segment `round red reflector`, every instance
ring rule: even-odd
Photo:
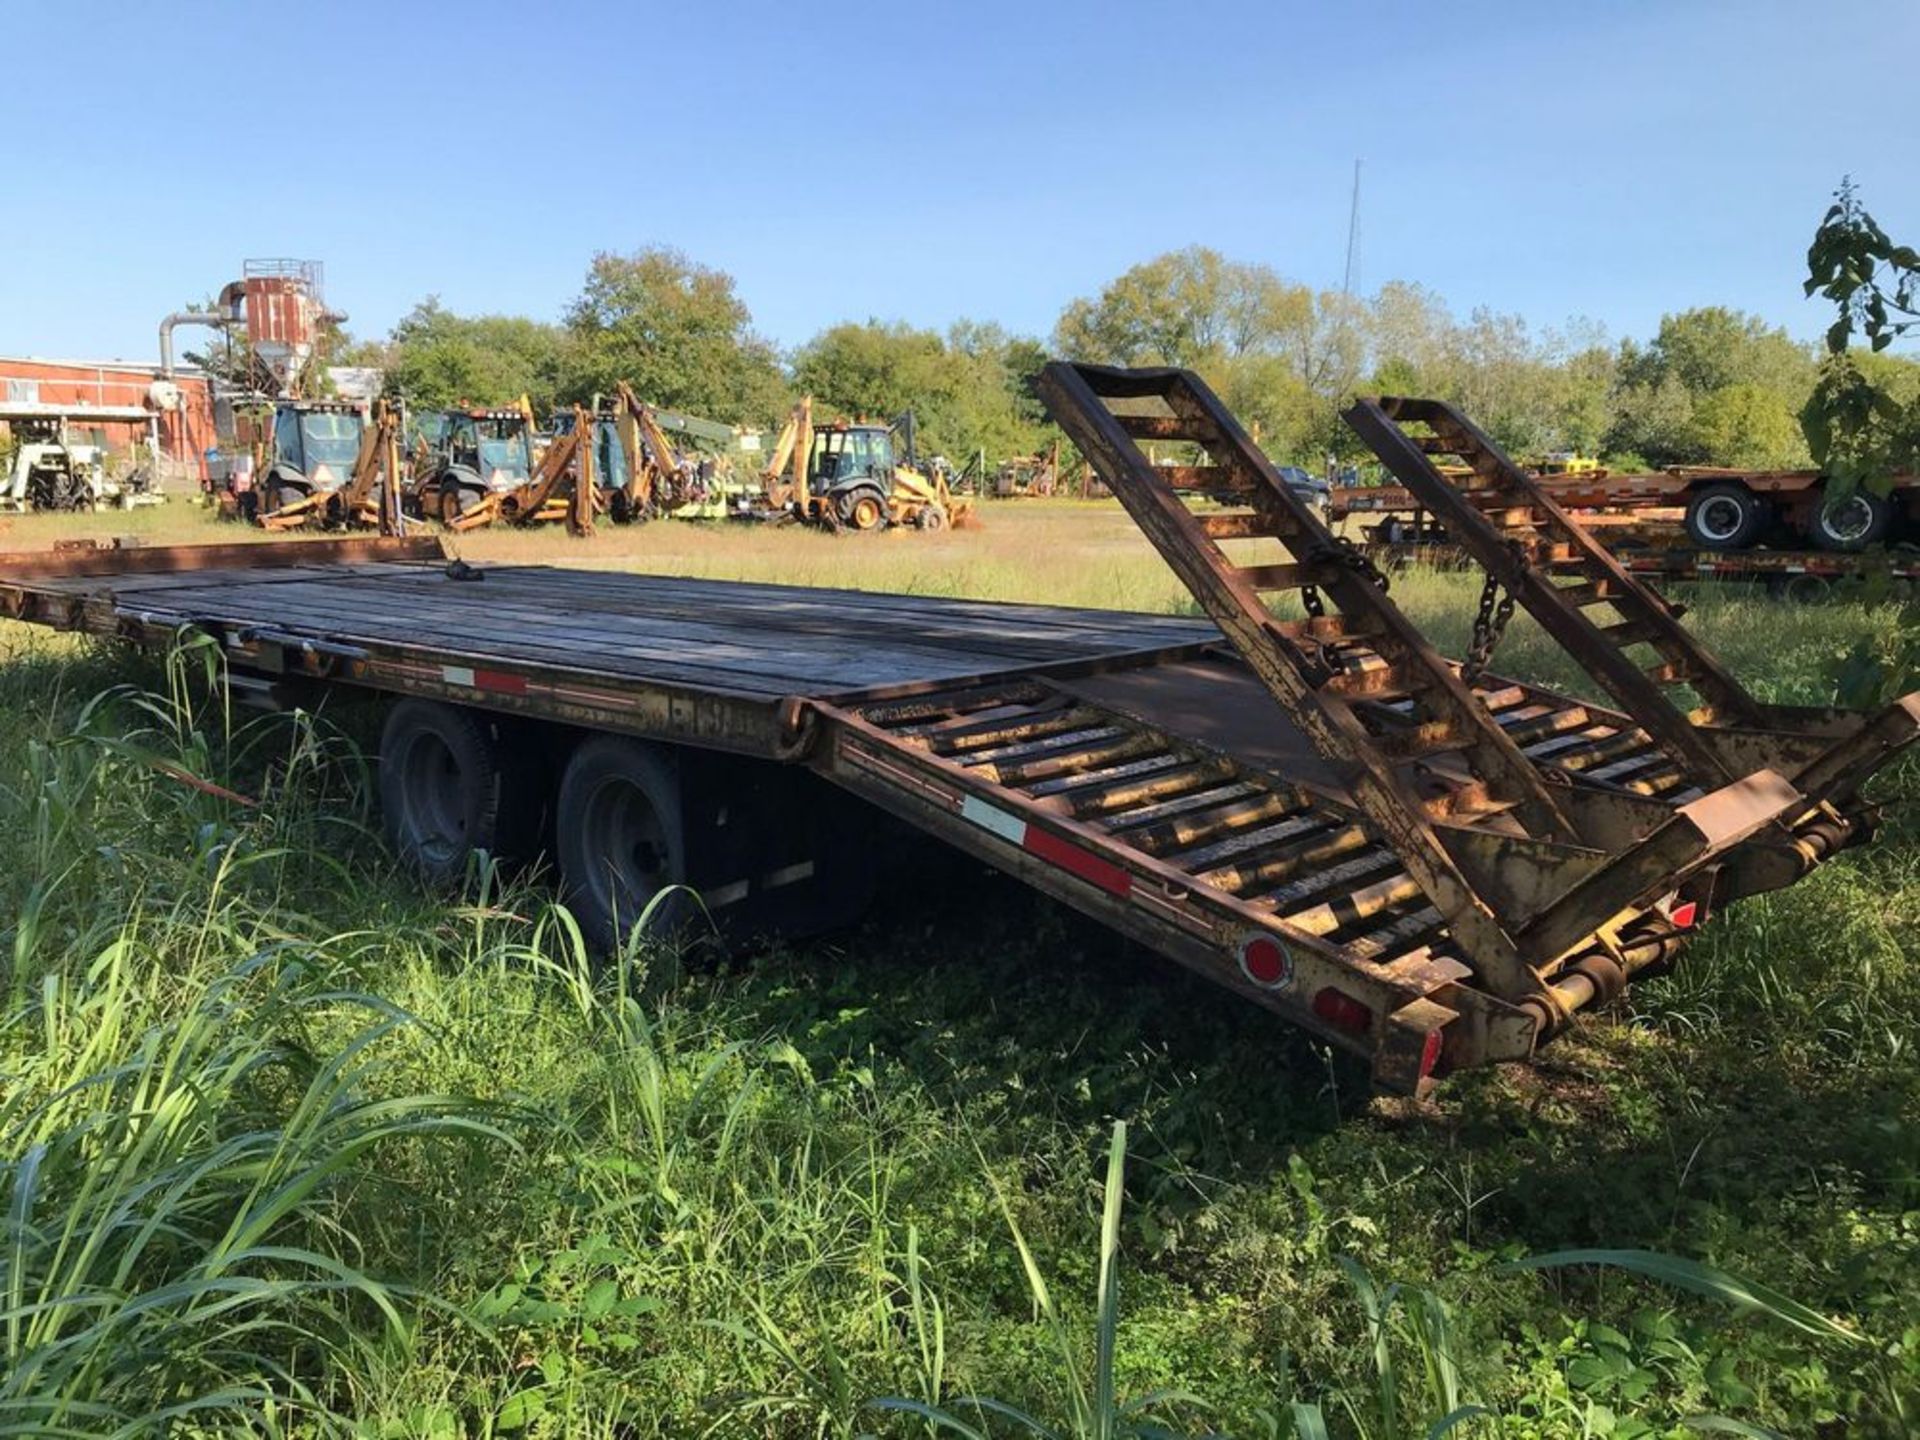
[[[1293,977],[1293,966],[1290,954],[1280,941],[1270,936],[1260,935],[1248,940],[1241,945],[1239,960],[1243,975],[1253,983],[1267,989],[1281,989],[1290,984]]]

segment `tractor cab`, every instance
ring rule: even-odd
[[[891,429],[883,426],[860,424],[841,424],[816,428],[808,468],[809,488],[824,496],[861,483],[878,485],[884,493],[891,490],[895,466]]]
[[[625,490],[631,479],[631,466],[619,433],[618,412],[612,403],[602,400],[592,418],[591,448],[594,480],[597,486],[604,489]],[[575,419],[572,410],[562,410],[553,417],[553,438],[557,441],[575,429]]]
[[[244,517],[269,514],[340,489],[351,480],[366,427],[365,415],[357,405],[346,402],[282,398],[239,413],[236,420],[236,438],[247,453],[250,481],[237,474],[228,476],[229,496],[222,499],[223,508],[232,505]]]
[[[356,406],[335,402],[283,401],[276,404],[272,424],[269,484],[277,477],[311,493],[337,489],[349,480],[359,455],[365,427],[365,417]]]
[[[517,409],[447,411],[439,423],[419,427],[420,444],[430,450],[415,467],[416,481],[408,501],[414,514],[453,524],[487,502],[490,496],[506,494],[530,483],[533,471],[532,439],[528,415]]]
[[[446,469],[461,472],[460,482],[495,492],[511,490],[528,482],[532,472],[532,448],[526,417],[517,411],[477,411],[453,413],[445,441]]]

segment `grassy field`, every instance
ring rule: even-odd
[[[1678,968],[1526,1069],[1465,1075],[1423,1105],[1369,1100],[1354,1070],[1286,1026],[961,860],[830,943],[716,961],[638,952],[596,974],[538,878],[483,877],[463,896],[430,896],[396,871],[369,812],[364,714],[234,720],[206,699],[202,651],[160,663],[13,628],[0,631],[0,814],[6,1006],[0,1038],[2,1434],[927,1435],[947,1416],[984,1434],[1166,1434],[1429,1436],[1629,1436],[1721,1434],[1908,1435],[1920,1404],[1920,824],[1913,766],[1882,782],[1893,802],[1882,838],[1792,889],[1720,916]],[[534,561],[1166,611],[1186,597],[1112,505],[989,505],[982,531],[862,539],[661,525],[595,537],[474,534],[457,546],[473,562]],[[1823,701],[1831,662],[1864,635],[1888,635],[1898,612],[1847,602],[1792,609],[1731,588],[1691,596],[1691,623],[1769,700]],[[15,519],[0,545],[29,549],[83,529],[161,541],[242,536],[182,507],[86,520]],[[1467,576],[1409,574],[1393,593],[1450,648],[1466,635],[1476,588]],[[1539,634],[1517,621],[1497,664],[1527,678],[1572,682]],[[1523,1258],[1597,1248],[1623,1263],[1521,1267]],[[1127,1147],[1110,1187],[1116,1121]]]

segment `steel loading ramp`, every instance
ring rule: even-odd
[[[1825,716],[1826,731],[1767,748],[1762,730],[1747,724],[1717,749],[1718,773],[1702,764],[1697,749],[1673,755],[1668,717],[1635,692],[1610,742],[1635,751],[1630,772],[1566,767],[1555,746],[1517,736],[1486,697],[1513,687],[1469,683],[1388,597],[1385,580],[1302,504],[1202,380],[1182,370],[1120,370],[1054,362],[1043,372],[1040,391],[1054,415],[1219,628],[1241,661],[1317,756],[1351,776],[1346,799],[1438,915],[1475,988],[1524,1009],[1550,1034],[1579,1002],[1619,987],[1652,936],[1663,940],[1702,903],[1786,883],[1865,829],[1871,813],[1854,803],[1863,777],[1912,738],[1913,704],[1875,718]],[[1140,442],[1190,447],[1194,464],[1153,464]],[[1226,511],[1195,510],[1189,495],[1227,493],[1239,503]],[[1285,593],[1298,597],[1305,619],[1280,619],[1268,602]],[[1559,696],[1534,717],[1548,723],[1581,707]]]

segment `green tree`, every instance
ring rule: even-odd
[[[1212,249],[1196,246],[1163,254],[1126,270],[1093,297],[1071,301],[1055,326],[1055,351],[1076,360],[1121,365],[1174,365],[1196,370],[1260,437],[1267,448],[1287,458],[1315,452],[1329,432],[1334,408],[1352,389],[1364,361],[1363,306],[1339,294],[1316,295],[1307,287],[1285,280],[1268,265],[1231,261]]]
[[[1724,307],[1709,305],[1662,317],[1655,339],[1643,349],[1629,345],[1623,349],[1623,379],[1657,384],[1671,376],[1695,398],[1737,383],[1772,389],[1796,405],[1803,401],[1813,379],[1813,360],[1805,347],[1792,339],[1782,327],[1768,325],[1758,317]]]
[[[1780,392],[1752,383],[1734,383],[1715,390],[1693,403],[1691,423],[1696,448],[1704,459],[1715,464],[1755,469],[1804,467],[1811,462],[1795,410]]]
[[[563,399],[580,400],[596,392],[610,392],[624,379],[651,402],[734,422],[767,424],[785,407],[787,391],[774,346],[752,330],[750,313],[727,273],[697,264],[674,249],[650,246],[627,256],[603,251],[591,261],[582,293],[567,310],[566,327],[573,342],[562,387]]]
[[[1767,425],[1780,407],[1796,413],[1811,392],[1815,374],[1812,356],[1782,328],[1740,311],[1711,305],[1664,316],[1654,339],[1643,347],[1629,340],[1620,347],[1614,402],[1615,419],[1605,438],[1609,451],[1636,453],[1655,465],[1713,462],[1727,464],[1726,454],[1805,455],[1773,432],[1760,439],[1744,440],[1726,431],[1730,418],[1746,414]],[[1764,391],[1778,402],[1761,405],[1756,396]],[[1711,399],[1732,387],[1734,396]]]
[[[509,404],[526,394],[541,414],[556,401],[567,338],[557,327],[524,317],[496,315],[462,317],[446,309],[435,296],[416,305],[395,327],[377,362],[387,370],[387,385],[421,408]]]
[[[937,332],[871,320],[863,324],[845,322],[820,333],[795,355],[792,379],[797,390],[811,395],[824,411],[847,417],[891,418],[912,407],[924,418],[943,408],[956,388],[944,340]]]
[[[914,412],[920,447],[927,454],[941,453],[958,463],[979,448],[995,459],[1034,450],[1041,442],[1045,424],[1028,388],[1045,357],[1036,341],[1010,336],[998,325],[961,320],[943,337],[935,331],[871,320],[863,324],[843,323],[820,333],[796,354],[793,369],[795,389],[812,396],[826,414],[891,419],[910,409]]]

